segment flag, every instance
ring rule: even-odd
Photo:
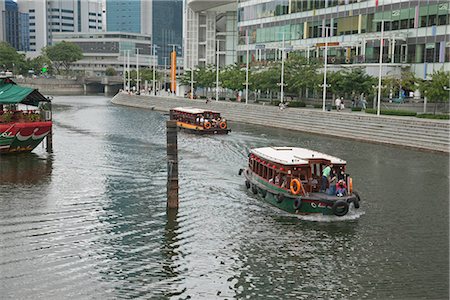
[[[378,7],[379,3],[379,0],[375,0],[375,7]]]
[[[418,28],[419,22],[419,7],[418,4],[415,8],[414,26],[414,28]]]

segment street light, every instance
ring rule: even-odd
[[[324,71],[323,90],[323,111],[325,111],[326,102],[326,98],[327,80],[327,62],[328,44],[328,35],[329,37],[328,30],[332,28],[330,27],[326,26],[324,27],[325,31],[325,47],[324,52],[325,50],[324,59],[325,63],[324,64]]]
[[[140,86],[139,81],[140,83],[139,74],[139,52],[140,48],[136,48],[136,66],[137,76],[136,80],[137,80],[136,86],[137,94],[140,94]]]
[[[377,110],[377,116],[380,116],[381,95],[381,86],[382,66],[382,62],[383,48],[384,40],[383,42],[384,26],[384,22],[387,20],[374,20],[374,22],[381,22],[381,30],[380,45],[380,49],[379,68],[379,74],[378,91]]]
[[[219,101],[219,55],[220,45],[220,41],[221,40],[217,39],[216,60],[216,101]]]
[[[246,32],[246,49],[247,47],[246,54],[246,81],[245,86],[246,84],[246,89],[245,98],[246,96],[245,104],[248,104],[248,95],[249,77],[249,42],[248,29]]]
[[[156,44],[153,44],[151,50],[152,48],[152,52],[153,68],[153,75],[152,86],[153,96],[156,96],[156,89],[155,85],[156,81],[155,76],[156,69],[156,65],[155,54],[157,46]]]

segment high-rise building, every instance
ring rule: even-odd
[[[93,32],[102,31],[103,27],[102,20],[102,0],[49,0],[45,1],[23,0],[18,0],[19,10],[23,13],[28,13],[29,17],[30,47],[30,51],[39,51],[44,47],[52,44],[52,35],[56,32]]]
[[[380,52],[381,26],[383,21],[383,37],[384,41],[383,54],[383,73],[396,74],[407,67],[422,79],[436,70],[450,71],[450,20],[449,12],[450,4],[448,0],[281,0],[274,1],[241,0],[238,4],[238,30],[239,34],[238,61],[245,63],[247,48],[251,49],[249,59],[255,63],[280,59],[283,40],[285,44],[284,48],[300,53],[309,58],[316,57],[323,60],[325,42],[329,42],[327,61],[332,70],[347,67],[357,66],[365,68],[367,73],[378,76]],[[247,37],[249,46],[245,45]]]
[[[173,47],[172,45],[177,45],[176,49],[181,53],[182,41],[183,0],[106,0],[106,17],[107,31],[112,32],[130,32],[144,34],[152,36],[153,43],[157,46],[156,53],[158,57],[158,64],[163,65],[166,57],[167,62]]]
[[[145,34],[152,34],[152,0],[106,0],[106,30],[113,32],[129,32]]]
[[[29,45],[28,42],[28,15],[19,12],[18,6],[16,2],[12,0],[0,0],[0,40],[8,42],[11,46],[20,51],[26,51]]]
[[[219,59],[218,63],[222,66],[232,64],[236,62],[237,33],[237,16],[236,14],[237,4],[236,0],[188,0],[185,7],[184,14],[184,68],[189,69],[193,67],[204,66],[210,64],[216,64],[218,53]]]
[[[153,43],[158,46],[156,53],[158,57],[158,64],[163,65],[170,62],[170,54],[175,47],[179,57],[181,56],[182,42],[182,30],[183,8],[183,0],[154,0],[152,10],[152,29],[153,27],[152,34]]]

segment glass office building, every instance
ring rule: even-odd
[[[424,78],[436,70],[443,69],[450,72],[450,27],[449,12],[450,4],[448,0],[319,0],[275,0],[269,1],[249,0],[238,2],[238,26],[239,36],[238,61],[245,61],[246,43],[247,35],[253,61],[276,60],[280,58],[280,50],[283,38],[290,49],[301,53],[306,57],[317,57],[323,60],[323,46],[326,40],[332,43],[328,53],[328,63],[332,65],[368,65],[378,63],[380,52],[381,22],[384,22],[384,33],[383,62],[389,64],[391,68],[408,66],[420,77]]]
[[[142,33],[141,24],[141,0],[106,0],[106,13],[107,31],[118,31],[138,33]]]
[[[177,56],[181,56],[182,52],[181,45],[182,47],[182,39],[183,1],[181,0],[161,0],[157,1],[153,1],[153,14],[152,23],[153,33],[152,35],[154,43],[158,46],[156,53],[158,57],[158,65],[170,65],[170,53],[172,52],[173,46],[171,45],[177,45],[176,49],[177,51]]]

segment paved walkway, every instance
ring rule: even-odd
[[[250,104],[222,101],[210,101],[207,105],[205,100],[193,100],[177,97],[164,97],[138,96],[119,93],[112,100],[114,104],[150,109],[167,112],[172,108],[180,106],[200,108],[220,111],[224,117],[231,121],[281,128],[316,134],[326,135],[377,143],[382,143],[433,151],[450,153],[450,122],[446,120],[431,120],[412,117],[388,116],[377,116],[361,112],[341,111],[324,112],[320,109],[298,108],[289,108],[281,110],[274,106],[255,104]]]

